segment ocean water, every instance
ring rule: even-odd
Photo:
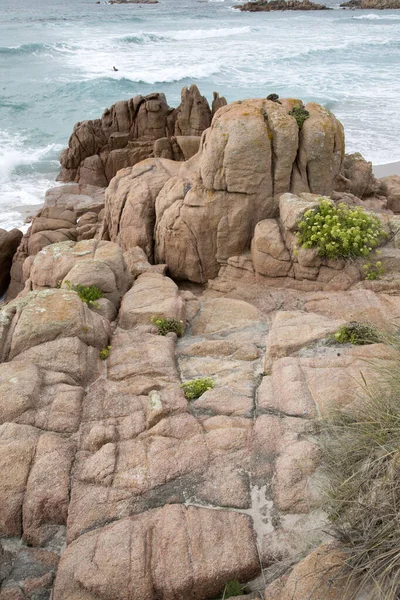
[[[92,0],[0,0],[1,15],[0,28],[0,227],[8,229],[22,224],[24,207],[40,204],[47,188],[52,186],[59,169],[58,157],[77,121],[101,116],[103,109],[118,100],[155,91],[164,91],[171,106],[179,105],[181,87],[195,82],[210,101],[215,89],[230,101],[274,93],[319,102],[333,111],[345,124],[347,152],[359,151],[376,165],[400,159],[400,11],[344,11],[338,9],[339,0],[326,1],[338,10],[304,13],[243,13],[233,9],[236,0],[161,0],[157,5],[110,5]]]

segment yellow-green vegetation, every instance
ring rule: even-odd
[[[301,129],[305,121],[305,120],[309,118],[310,114],[304,107],[300,105],[296,105],[288,114],[294,117],[296,121],[299,128],[300,129]]]
[[[68,281],[64,281],[69,290],[74,291],[78,294],[79,298],[84,302],[90,307],[97,307],[96,301],[104,296],[103,292],[96,286],[85,286],[81,284],[72,284]]]
[[[298,224],[298,237],[299,245],[304,248],[311,248],[316,247],[320,256],[331,258],[342,258],[364,256],[368,256],[387,236],[378,217],[365,211],[360,207],[349,207],[343,203],[336,205],[329,199],[319,198],[318,208],[307,210],[304,214],[302,219]]]
[[[180,386],[183,388],[185,395],[188,400],[193,400],[198,398],[207,391],[211,389],[215,386],[213,379],[209,378],[200,378],[191,380],[184,383]]]
[[[101,360],[105,360],[109,357],[112,346],[108,346],[104,348],[100,351],[100,358]]]
[[[369,262],[364,265],[363,264],[363,268],[365,273],[365,279],[370,280],[376,280],[380,278],[385,272],[381,261],[378,261],[374,263]]]
[[[179,320],[172,318],[164,318],[152,316],[151,321],[157,328],[158,334],[164,336],[170,332],[174,332],[179,337],[183,335],[184,329],[183,322]]]
[[[240,583],[238,580],[234,579],[226,583],[222,597],[222,600],[226,600],[226,599],[242,595],[245,593],[244,588]]]
[[[385,369],[379,371],[379,382],[365,387],[366,398],[363,403],[357,401],[357,407],[335,414],[322,422],[319,437],[321,447],[323,507],[328,516],[329,532],[341,545],[345,553],[345,564],[348,568],[349,583],[357,584],[357,593],[368,591],[366,597],[376,600],[398,600],[400,591],[400,369],[400,356]]]
[[[382,334],[374,327],[368,324],[357,322],[350,322],[341,326],[340,326],[338,330],[333,336],[335,341],[341,344],[348,343],[355,345],[367,345],[382,342],[384,338]]]

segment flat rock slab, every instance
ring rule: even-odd
[[[177,505],[168,505],[137,517],[128,518],[82,536],[68,547],[61,560],[54,591],[54,600],[173,600],[179,598],[202,600],[216,596],[221,593],[227,581],[232,579],[247,580],[258,573],[260,568],[255,539],[250,520],[246,515],[226,510],[215,510]]]
[[[125,295],[122,301],[119,319],[119,326],[125,329],[129,329],[141,324],[150,325],[152,317],[173,318],[178,320],[185,321],[185,304],[179,293],[179,289],[172,280],[160,274],[148,272],[150,273],[144,273],[137,278],[132,288]]]

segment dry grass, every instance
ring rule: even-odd
[[[380,382],[365,387],[366,401],[351,413],[337,413],[322,421],[319,437],[322,451],[324,507],[328,515],[330,526],[329,531],[345,550],[347,557],[346,563],[350,570],[350,583],[358,582],[358,590],[365,593],[369,590],[369,597],[375,600],[398,600],[400,596],[400,353],[398,362],[379,370]]]

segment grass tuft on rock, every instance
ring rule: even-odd
[[[179,337],[183,336],[184,330],[183,322],[179,320],[172,318],[164,318],[152,316],[151,321],[157,328],[158,334],[164,336],[168,334],[166,333],[172,332],[177,333],[175,334]]]
[[[338,343],[342,344],[349,343],[355,345],[367,345],[383,342],[383,335],[374,327],[371,325],[353,321],[339,327],[338,331],[333,335],[333,339]]]
[[[90,307],[96,307],[97,305],[96,301],[104,297],[103,292],[96,286],[85,286],[81,284],[73,284],[69,281],[64,281],[68,289],[77,293],[80,299]]]
[[[346,554],[346,565],[349,570],[349,584],[357,584],[357,593],[368,591],[367,597],[376,600],[397,600],[400,595],[400,357],[391,366],[381,370],[379,382],[365,388],[366,398],[362,405],[344,413],[336,413],[320,423],[320,441],[322,461],[322,489],[324,500],[323,507],[328,516],[330,534],[340,543]]]
[[[238,580],[234,579],[226,583],[222,597],[222,600],[226,600],[226,599],[242,595],[245,593],[244,588],[240,583]]]
[[[199,398],[203,394],[210,389],[214,388],[215,384],[212,378],[199,378],[197,379],[191,380],[184,383],[180,386],[184,389],[185,397],[189,400],[194,400]]]

